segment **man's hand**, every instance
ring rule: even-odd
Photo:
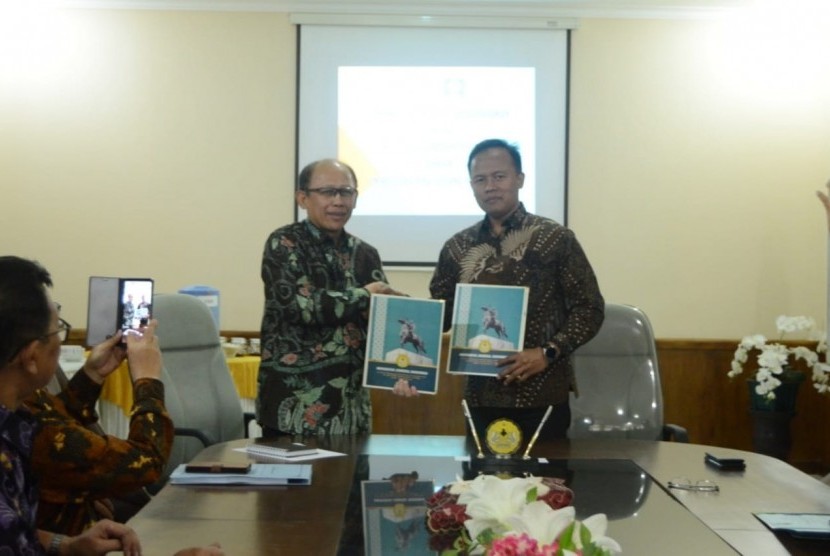
[[[139,333],[127,333],[125,337],[127,348],[127,356],[129,361],[131,376],[134,381],[143,378],[161,379],[161,355],[155,330],[158,322],[153,318],[147,326],[141,329]]]
[[[101,555],[116,551],[122,551],[125,556],[141,556],[141,546],[137,534],[130,528],[125,525],[108,520],[101,520],[78,536],[67,538],[62,545],[59,553],[71,556],[78,556]]]
[[[84,364],[83,369],[89,378],[98,384],[102,384],[107,376],[113,372],[122,362],[126,355],[126,351],[123,345],[120,345],[123,331],[119,330],[115,335],[94,347]]]
[[[392,392],[396,395],[404,397],[414,397],[419,395],[417,388],[411,385],[408,380],[402,379],[398,379],[393,387]]]
[[[509,384],[514,381],[523,382],[527,380],[531,377],[542,372],[546,369],[548,362],[543,350],[538,347],[526,349],[519,353],[513,354],[498,361],[497,365],[505,368],[498,374],[498,379],[503,381],[505,385]]]
[[[373,282],[364,286],[364,288],[372,295],[376,294],[391,295],[397,296],[410,297],[408,295],[402,292],[397,291],[392,288],[385,282],[377,281],[378,282]]]

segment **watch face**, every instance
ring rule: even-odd
[[[545,348],[544,352],[547,359],[551,360],[551,361],[556,358],[556,349],[550,346],[549,346]]]

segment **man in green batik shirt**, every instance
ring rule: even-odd
[[[350,434],[371,431],[371,407],[369,393],[361,386],[370,294],[401,295],[388,286],[377,249],[344,231],[357,201],[357,180],[353,170],[341,161],[326,159],[311,163],[301,171],[295,193],[296,203],[307,212],[307,219],[275,230],[267,239],[262,259],[261,276],[264,284],[265,304],[261,329],[261,362],[258,376],[257,419],[266,437],[288,434]]]

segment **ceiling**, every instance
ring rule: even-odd
[[[424,0],[417,2],[406,0],[61,0],[63,5],[80,8],[186,10],[225,11],[253,11],[305,13],[441,15],[522,16],[640,18],[696,18],[713,16],[735,8],[743,7],[753,4],[752,0]]]

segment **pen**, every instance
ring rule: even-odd
[[[552,411],[552,406],[548,406],[548,407],[542,419],[528,444],[522,459],[526,460],[530,458],[529,454],[532,448],[537,440],[541,430],[549,417]]]
[[[477,458],[484,458],[484,456],[478,435],[471,416],[466,400],[462,398],[462,405],[464,413],[467,419],[472,432],[472,435],[478,450]]]

